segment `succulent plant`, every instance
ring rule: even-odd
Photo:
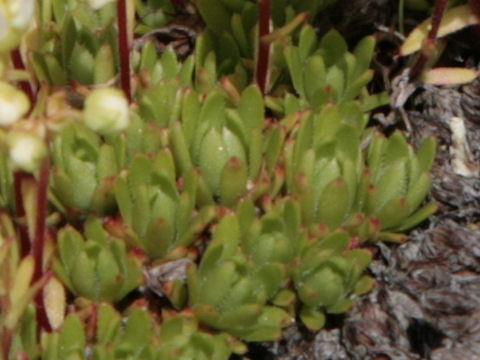
[[[371,261],[371,255],[369,251],[364,249],[350,249],[352,239],[349,234],[343,231],[337,231],[328,234],[321,238],[306,241],[300,252],[293,275],[299,298],[303,305],[300,315],[302,320],[308,328],[317,329],[322,328],[326,320],[325,313],[344,313],[354,305],[355,297],[370,290],[373,284],[373,279],[367,275],[362,274]]]
[[[396,132],[388,139],[376,132],[369,146],[367,154],[368,171],[363,175],[370,179],[364,204],[366,214],[376,216],[380,222],[380,228],[384,230],[401,232],[407,230],[421,222],[436,211],[436,206],[433,201],[420,208],[428,193],[431,183],[431,177],[429,172],[433,164],[436,146],[433,138],[426,139],[415,153],[411,146],[407,143],[405,138],[400,132]]]
[[[335,1],[276,0],[255,2],[250,0],[143,1],[76,1],[39,1],[35,30],[21,38],[27,29],[15,10],[0,2],[0,18],[7,17],[8,38],[0,39],[0,107],[8,111],[0,114],[0,331],[0,359],[226,359],[249,350],[244,342],[276,340],[298,316],[311,331],[323,327],[328,314],[347,312],[359,296],[373,287],[373,279],[364,273],[373,256],[362,244],[381,240],[404,241],[404,232],[434,213],[435,203],[423,204],[430,188],[435,142],[429,138],[415,151],[399,131],[388,137],[368,126],[368,111],[389,101],[385,94],[370,94],[366,86],[374,74],[369,68],[375,44],[373,37],[365,37],[351,52],[340,34],[333,29],[319,39],[310,20]],[[11,63],[7,54],[21,42],[29,55],[24,65],[21,51],[13,50]],[[177,21],[187,16],[197,23],[180,29]],[[204,21],[205,29],[194,41],[188,36]],[[23,92],[11,84],[16,81]]]
[[[319,116],[311,115],[304,116],[295,140],[289,143],[286,149],[286,170],[287,186],[300,200],[304,224],[311,225],[320,222],[333,229],[343,225],[360,231],[362,240],[376,241],[379,236],[384,239],[399,240],[404,238],[391,232],[408,230],[436,211],[436,205],[432,203],[418,209],[427,195],[431,182],[429,171],[433,163],[435,151],[435,140],[427,139],[416,154],[400,132],[396,132],[388,139],[378,133],[366,135],[372,137],[365,154],[360,151],[361,138],[358,124],[363,122],[361,117],[349,117],[335,106],[327,105]],[[352,106],[344,107],[346,113],[351,112]],[[346,119],[353,120],[353,124],[346,123]]]
[[[216,210],[212,207],[204,207],[198,213],[194,214],[197,175],[192,171],[183,178],[183,192],[179,193],[176,186],[172,155],[167,149],[158,153],[157,157],[153,162],[143,155],[138,155],[133,158],[127,174],[123,173],[116,179],[114,191],[124,225],[129,226],[133,230],[136,244],[144,249],[151,258],[155,259],[163,257],[176,248],[189,246],[203,230],[216,216]],[[115,232],[114,226],[110,229]]]
[[[103,83],[112,79],[115,75],[118,63],[114,54],[117,48],[117,34],[113,22],[115,18],[115,7],[113,2],[96,12],[86,1],[67,2],[60,0],[52,2],[52,8],[45,12],[41,20],[44,27],[40,32],[43,39],[43,47],[36,48],[32,55],[32,64],[40,81],[45,81],[55,86],[64,86],[73,80],[85,85]]]
[[[113,147],[108,144],[102,143],[100,136],[80,123],[75,122],[68,125],[54,138],[52,156],[54,166],[52,176],[52,190],[62,207],[81,211],[92,210],[101,214],[107,214],[116,208],[113,193],[114,177],[118,175],[121,164],[118,164]]]
[[[66,227],[60,230],[58,237],[58,258],[54,264],[55,271],[62,281],[74,294],[94,300],[100,300],[117,301],[121,299],[128,293],[139,286],[143,281],[143,276],[140,267],[140,262],[133,253],[127,253],[125,242],[118,239],[110,238],[98,220],[92,219],[85,224],[86,241],[73,227]]]
[[[280,336],[282,327],[289,325],[292,320],[291,315],[283,309],[265,303],[276,294],[287,278],[285,263],[288,259],[288,248],[283,247],[287,254],[283,253],[281,249],[272,254],[271,250],[285,241],[280,234],[264,234],[248,239],[251,244],[243,243],[245,252],[239,251],[241,236],[239,219],[233,215],[226,215],[218,224],[211,241],[197,269],[192,263],[188,270],[189,303],[199,320],[217,329],[228,331],[244,340],[253,341],[263,341],[276,339]]]
[[[107,303],[102,303],[95,307],[88,307],[83,310],[95,313],[96,323],[85,323],[80,313],[72,313],[67,316],[62,329],[57,332],[45,335],[42,339],[42,358],[50,360],[63,359],[82,359],[86,357],[105,360],[122,359],[142,359],[149,360],[172,359],[187,359],[193,357],[197,359],[226,359],[234,352],[241,353],[245,352],[244,346],[227,334],[210,334],[199,329],[198,324],[194,316],[187,311],[177,314],[164,313],[165,319],[161,326],[156,326],[154,320],[143,304],[136,304],[124,317]],[[90,343],[91,338],[95,338],[95,344]]]

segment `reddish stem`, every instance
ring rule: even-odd
[[[13,334],[11,330],[6,328],[7,327],[3,327],[3,329],[1,338],[1,342],[2,350],[1,348],[3,359],[8,360],[12,341],[13,337]]]
[[[46,311],[44,303],[43,291],[41,289],[35,297],[34,300],[36,311],[36,316],[37,322],[40,326],[40,328],[47,332],[51,332],[52,330]]]
[[[39,281],[43,274],[43,256],[45,244],[46,232],[47,202],[50,166],[50,162],[48,156],[43,159],[41,166],[39,178],[37,185],[37,210],[35,228],[35,236],[32,248],[32,252],[35,260],[35,265],[32,283]],[[41,290],[35,298],[35,303],[37,310],[37,320],[39,324],[44,330],[49,331],[51,330],[43,302],[43,294]]]
[[[21,171],[16,171],[14,174],[14,189],[15,201],[16,215],[17,219],[25,219],[26,214],[23,202],[22,185],[25,180],[33,176]],[[18,222],[17,228],[19,236],[20,246],[20,252],[21,258],[25,257],[30,252],[31,248],[31,244],[28,231],[28,228],[25,222]]]
[[[270,32],[270,17],[271,15],[270,0],[259,0],[258,4],[259,14],[258,54],[257,58],[256,71],[256,81],[261,90],[264,95],[267,91],[270,54],[270,43],[262,40],[264,36],[268,35]]]
[[[435,4],[434,11],[433,10],[431,26],[428,36],[428,40],[429,39],[435,42],[438,31],[440,25],[447,6],[447,0],[437,0]]]
[[[35,92],[31,83],[27,81],[20,81],[20,83],[19,84],[22,90],[28,97],[32,105],[34,104],[36,100],[36,96]],[[11,52],[11,58],[15,69],[21,70],[25,70],[25,66],[19,49],[17,48],[12,51]]]
[[[37,209],[35,229],[35,236],[32,249],[35,262],[35,268],[33,278],[34,282],[40,279],[43,273],[42,268],[43,256],[43,252],[45,244],[46,230],[47,204],[47,198],[49,178],[49,170],[50,162],[48,156],[42,161],[38,183],[37,198]]]
[[[416,80],[420,76],[424,69],[428,61],[433,54],[434,48],[436,41],[438,32],[442,19],[447,7],[447,0],[436,0],[435,5],[431,19],[431,27],[427,36],[427,37],[424,41],[420,55],[417,61],[412,68],[410,72],[410,80]]]
[[[128,40],[127,17],[126,0],[118,0],[117,3],[118,32],[119,55],[120,57],[120,71],[121,85],[124,92],[128,100],[131,102],[131,94],[130,71],[130,45]]]

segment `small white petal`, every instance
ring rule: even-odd
[[[109,3],[115,1],[113,0],[87,0],[90,6],[95,10],[97,10],[103,7]]]
[[[84,120],[86,125],[93,130],[103,135],[119,132],[126,129],[129,124],[129,104],[123,92],[115,88],[99,88],[91,92],[86,98],[84,112]]]
[[[34,133],[22,132],[17,132],[10,135],[8,140],[10,147],[10,158],[14,166],[26,171],[31,172],[35,171],[38,167],[41,161],[47,153],[46,145],[43,140]]]
[[[28,111],[30,106],[29,101],[27,97],[24,93],[13,86],[5,82],[0,82],[0,125],[4,126],[9,125],[17,121],[23,117]]]
[[[5,11],[5,9],[1,4],[0,7],[0,40],[3,40],[7,35],[8,37],[8,30],[9,26],[7,18]]]
[[[10,12],[12,16],[11,19],[11,25],[19,30],[25,30],[28,26],[33,17],[34,11],[34,7],[35,5],[34,0],[10,0],[9,3]]]

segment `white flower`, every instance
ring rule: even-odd
[[[21,31],[26,30],[33,16],[34,12],[35,5],[34,0],[7,0],[9,8],[10,16],[10,22],[12,26]]]
[[[7,52],[17,47],[23,34],[27,29],[33,18],[35,7],[35,0],[0,0],[0,52]]]
[[[115,1],[113,0],[87,0],[90,6],[95,10],[97,10],[103,7],[109,3]]]
[[[126,129],[129,124],[129,106],[128,101],[121,90],[114,88],[100,88],[92,91],[86,98],[83,116],[85,123],[88,127],[102,135],[104,135],[119,132]]]
[[[25,115],[28,111],[30,107],[29,101],[27,97],[24,93],[13,86],[5,82],[0,82],[0,125],[5,126],[9,125],[17,121]]]
[[[8,140],[10,150],[9,151],[10,158],[14,166],[28,172],[34,172],[39,166],[41,161],[47,154],[47,150],[45,142],[40,137],[34,133],[21,131],[10,133]]]

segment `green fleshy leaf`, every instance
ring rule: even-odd
[[[432,181],[430,173],[425,171],[420,175],[415,183],[411,185],[406,196],[407,202],[410,208],[410,213],[417,209],[420,205],[425,199],[430,189]]]
[[[217,192],[220,182],[220,175],[223,168],[229,157],[222,136],[213,128],[211,128],[204,138],[200,150],[199,159],[199,163],[202,175],[212,192]]]
[[[203,279],[200,291],[200,302],[206,304],[217,305],[229,290],[232,284],[235,280],[235,263],[228,261],[220,264],[207,275],[209,276]]]
[[[92,55],[87,48],[77,42],[73,48],[70,58],[69,67],[72,78],[85,85],[93,83],[94,69],[95,61]]]
[[[334,180],[327,185],[322,193],[318,204],[317,221],[324,222],[329,228],[333,229],[341,225],[346,218],[351,200],[347,185],[344,178],[341,177]]]
[[[118,174],[118,170],[115,153],[113,147],[104,143],[100,148],[99,154],[96,166],[97,166],[97,180],[100,181],[105,178],[113,176]]]
[[[223,329],[229,329],[253,325],[261,314],[262,312],[262,306],[259,304],[243,304],[236,307],[227,309],[219,316],[218,320],[214,326]]]
[[[70,274],[74,265],[75,261],[79,255],[82,250],[84,245],[84,241],[81,235],[72,226],[67,226],[59,231],[58,236],[58,249],[60,256],[61,261],[68,275]]]
[[[152,333],[152,322],[150,317],[146,309],[137,308],[132,311],[128,317],[126,327],[125,325],[124,341],[135,350],[136,353],[139,353],[141,349],[149,344]]]
[[[433,137],[429,137],[423,141],[418,150],[416,155],[419,165],[420,172],[425,171],[429,171],[433,164],[435,157],[437,143]]]
[[[160,58],[160,62],[162,66],[163,70],[164,78],[168,79],[172,78],[177,75],[180,69],[180,64],[178,63],[176,54],[174,50],[170,45],[163,53],[161,57]]]
[[[67,76],[65,70],[61,66],[61,65],[55,56],[51,54],[47,53],[48,54],[44,54],[44,58],[45,64],[48,70],[48,75],[50,82],[53,86],[65,86],[67,83]]]
[[[326,84],[334,90],[336,95],[334,98],[335,102],[342,98],[345,86],[345,75],[338,65],[332,65],[328,70],[326,76]]]
[[[171,131],[171,138],[173,150],[173,154],[180,173],[183,174],[192,168],[192,161],[189,154],[189,148],[181,124],[178,122],[174,122]]]
[[[399,198],[394,198],[388,201],[375,215],[379,220],[381,229],[387,229],[398,226],[402,221],[406,219],[410,212],[410,207],[405,197],[401,197]]]
[[[356,65],[354,75],[356,77],[365,72],[369,67],[372,59],[373,53],[375,46],[375,38],[372,36],[367,36],[362,39],[356,46],[354,51],[354,55],[356,60]]]
[[[432,215],[437,211],[438,207],[437,203],[431,202],[426,205],[422,207],[408,217],[401,225],[396,228],[391,230],[400,231],[405,231],[417,225],[428,218],[428,217]]]
[[[361,295],[366,293],[372,289],[374,285],[375,281],[372,277],[365,275],[364,274],[357,282],[354,289],[353,294],[357,295]]]
[[[113,57],[113,51],[111,47],[108,43],[104,43],[100,48],[95,56],[95,61],[93,79],[94,84],[99,84],[106,83],[114,77],[116,73],[115,63]]]
[[[238,105],[238,109],[246,127],[248,133],[255,128],[262,128],[263,126],[265,109],[264,109],[262,93],[257,85],[251,85],[242,92],[240,102]]]
[[[384,169],[382,175],[378,180],[376,184],[377,190],[377,202],[375,206],[377,211],[381,210],[385,204],[393,198],[405,195],[407,190],[407,180],[406,159],[400,159],[393,163],[388,163],[390,165]]]
[[[213,236],[212,244],[217,242],[223,245],[221,258],[216,261],[220,261],[220,259],[226,260],[232,257],[236,253],[237,249],[240,239],[240,232],[239,223],[237,217],[232,215],[227,215],[219,222]],[[208,247],[207,250],[208,253]]]
[[[326,318],[325,314],[321,311],[314,308],[308,307],[303,307],[300,313],[300,318],[307,328],[313,331],[318,331],[324,326],[326,322]]]
[[[247,341],[253,341],[257,342],[262,341],[273,341],[278,339],[282,333],[282,328],[291,324],[293,319],[286,311],[272,306],[265,306],[261,315],[256,325],[242,329],[235,330],[234,334]]]
[[[303,64],[298,48],[291,46],[285,48],[284,54],[288,67],[293,85],[297,93],[300,97],[304,97],[305,95],[304,85],[304,81],[302,73],[303,68]]]
[[[345,290],[341,276],[328,267],[322,267],[313,274],[307,277],[302,285],[298,286],[298,293],[302,302],[308,306],[314,307],[321,306],[330,306],[336,303],[341,297]]]
[[[60,332],[58,341],[59,353],[59,358],[64,359],[68,359],[74,352],[78,355],[83,354],[86,344],[86,337],[83,325],[80,319],[76,314],[72,313],[67,316],[63,324],[62,328]]]
[[[86,252],[81,252],[77,257],[73,265],[71,275],[72,283],[76,294],[86,297],[90,299],[97,300],[100,298],[101,290],[101,284],[98,283],[97,278],[97,274],[95,266],[95,260],[89,257]],[[100,251],[100,247],[97,244],[97,246]]]
[[[220,131],[224,124],[225,110],[225,100],[224,96],[220,93],[214,91],[209,94],[204,102],[199,115],[199,123],[208,123],[212,126],[218,131]]]
[[[332,314],[341,314],[346,312],[350,310],[353,306],[355,302],[353,299],[352,299],[346,298],[348,299],[343,299],[339,301],[335,304],[327,308],[327,313]]]
[[[131,226],[133,222],[133,203],[129,191],[127,181],[124,177],[117,177],[115,181],[114,188],[114,192],[116,201],[125,224]]]
[[[195,131],[197,127],[198,118],[201,106],[198,93],[188,88],[183,97],[182,112],[182,122],[185,139],[188,148],[190,148],[194,137],[196,135]]]
[[[324,62],[322,57],[318,55],[315,55],[308,58],[306,62],[303,74],[303,80],[305,91],[305,95],[308,100],[312,103],[315,96],[316,91],[321,88],[325,87],[326,75],[326,71]],[[314,81],[310,80],[312,79],[317,79]]]
[[[274,126],[269,132],[265,140],[265,148],[266,148],[264,156],[267,169],[270,175],[274,170],[277,165],[279,157],[282,151],[285,138],[285,131],[282,127],[278,126]]]
[[[107,344],[113,341],[117,334],[119,330],[121,322],[121,317],[119,313],[110,305],[106,303],[102,303],[98,308],[98,313],[97,330],[96,334],[97,336],[97,340],[99,344]]]
[[[222,34],[226,32],[230,32],[230,14],[229,12],[220,1],[199,0],[196,1],[196,5],[203,19],[206,23],[208,28],[212,31],[217,34]]]
[[[232,34],[239,48],[241,56],[245,57],[249,56],[250,46],[248,42],[248,36],[246,32],[242,22],[241,15],[237,13],[234,13],[231,18],[231,24]]]
[[[219,191],[220,201],[224,206],[234,207],[237,203],[242,195],[246,192],[247,180],[247,170],[245,165],[238,157],[233,157],[228,161],[227,161],[221,173],[220,178]]]
[[[163,218],[159,218],[152,220],[149,224],[145,235],[142,239],[142,243],[144,247],[147,254],[152,258],[161,258],[167,254],[173,242],[174,238],[174,230],[171,223],[169,223]]]
[[[317,37],[315,31],[313,27],[309,25],[304,25],[300,31],[298,47],[300,55],[302,59],[306,59],[318,48],[318,44]]]
[[[141,54],[139,69],[142,70],[146,70],[151,73],[154,71],[154,68],[157,61],[157,53],[155,47],[153,43],[150,39],[147,39],[143,45],[142,49]]]
[[[326,66],[330,67],[337,63],[348,49],[348,47],[345,41],[338,31],[334,30],[330,30],[326,35],[322,37],[319,45],[320,47],[320,53],[323,57],[325,61]]]

